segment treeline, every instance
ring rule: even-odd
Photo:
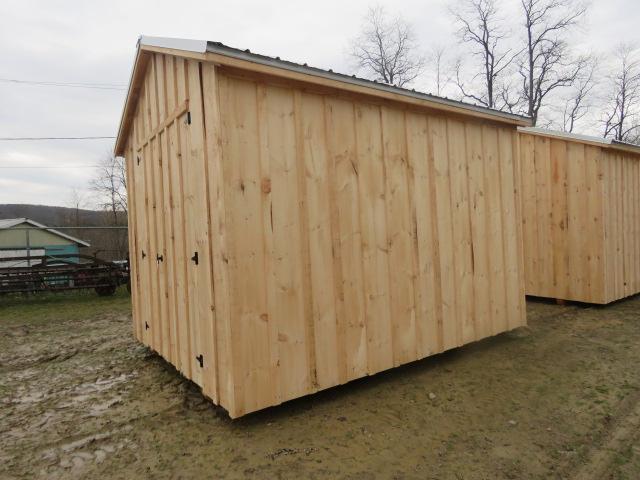
[[[611,52],[598,53],[583,51],[580,40],[589,4],[576,0],[451,0],[448,10],[455,45],[425,47],[417,41],[416,27],[400,16],[391,16],[381,6],[371,7],[366,14],[360,33],[351,41],[350,56],[368,78],[403,87],[428,82],[436,95],[446,95],[490,108],[526,115],[532,118],[534,125],[566,131],[595,133],[622,141],[640,143],[640,56],[635,44],[621,43]]]

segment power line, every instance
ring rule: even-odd
[[[98,90],[114,90],[123,91],[127,89],[126,85],[120,84],[98,83],[65,82],[39,81],[24,80],[7,78],[0,78],[0,82],[20,84],[42,86],[66,87],[73,88],[100,89]]]
[[[111,139],[115,139],[115,136],[86,136],[84,137],[0,137],[0,141],[29,141],[52,140],[88,140]]]

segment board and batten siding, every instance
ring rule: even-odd
[[[130,197],[130,236],[134,329],[136,337],[164,357],[235,417],[525,325],[524,288],[518,173],[518,133],[513,125],[457,116],[283,79],[162,53],[148,53],[146,68],[125,150]]]
[[[559,137],[520,131],[522,211],[526,291],[528,295],[599,304],[605,304],[640,292],[640,154],[573,138]]]

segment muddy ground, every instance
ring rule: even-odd
[[[640,297],[602,308],[558,305],[535,301],[528,302],[528,327],[233,421],[224,412],[203,399],[197,387],[180,377],[168,363],[134,341],[131,335],[128,297],[121,292],[116,298],[103,299],[91,294],[21,299],[0,298],[0,478],[188,478],[517,479],[525,478],[640,479]]]

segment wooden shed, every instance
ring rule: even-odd
[[[535,128],[524,128],[520,130],[521,148],[521,181],[526,282],[526,293],[530,295],[598,304],[605,304],[640,292],[640,147],[601,138],[556,132]]]
[[[134,334],[202,388],[205,394],[235,417],[525,325],[521,224],[517,194],[518,125],[528,125],[528,119],[227,47],[220,43],[141,37],[115,151],[126,157],[130,207],[130,243],[133,277]]]

